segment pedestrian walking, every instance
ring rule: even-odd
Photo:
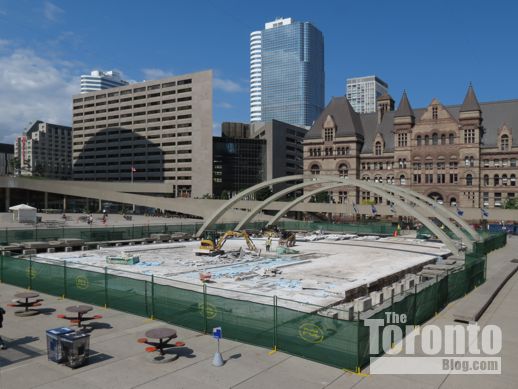
[[[1,306],[0,308],[0,328],[4,327],[3,326],[3,317],[6,312],[5,311]],[[6,345],[1,336],[0,337],[0,349],[6,349]]]

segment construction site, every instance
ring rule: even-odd
[[[106,247],[90,250],[46,253],[39,253],[31,258],[36,261],[53,263],[63,261],[70,267],[102,271],[106,267],[114,274],[129,274],[133,277],[153,276],[168,280],[181,282],[186,287],[199,288],[200,283],[206,283],[214,293],[232,298],[244,298],[242,293],[254,293],[245,299],[261,302],[274,296],[291,301],[300,310],[313,311],[317,308],[340,306],[351,320],[356,312],[364,312],[390,298],[393,293],[398,294],[437,274],[437,270],[455,269],[455,262],[445,259],[451,254],[443,244],[410,237],[381,237],[373,235],[360,236],[353,234],[328,234],[319,231],[310,233],[288,234],[292,240],[267,235],[250,237],[234,232],[225,234],[215,243],[211,240],[187,240],[170,243],[158,243],[171,235],[155,234],[156,243]]]

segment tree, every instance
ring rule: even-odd
[[[257,201],[263,201],[265,200],[273,194],[272,189],[271,191],[270,187],[266,187],[259,190],[255,193],[255,197]]]
[[[504,208],[507,209],[518,209],[518,198],[509,198],[505,203]]]
[[[321,192],[312,197],[310,202],[315,203],[330,203],[330,197],[329,192],[327,192],[323,191],[325,192]]]

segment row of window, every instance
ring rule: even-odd
[[[331,156],[335,155],[337,156],[350,155],[350,148],[348,147],[338,147],[334,149],[330,147],[326,147],[325,149],[324,147],[324,156]],[[313,157],[317,157],[322,156],[322,149],[320,148],[310,148],[309,151],[309,155]]]

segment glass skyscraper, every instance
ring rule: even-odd
[[[324,45],[322,33],[309,22],[296,22],[288,18],[266,23],[264,30],[251,32],[250,45],[251,66],[250,71],[250,90],[251,122],[278,120],[298,126],[310,126],[324,108],[324,85],[325,81],[324,66]]]

